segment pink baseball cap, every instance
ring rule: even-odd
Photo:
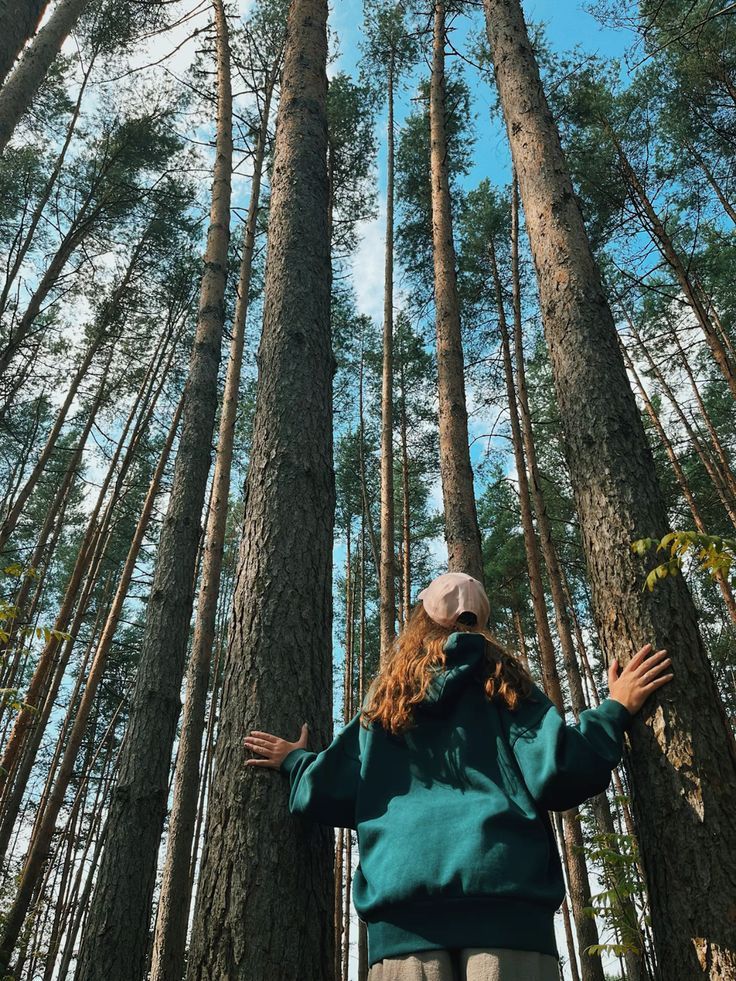
[[[486,626],[490,613],[490,604],[483,585],[476,579],[465,573],[449,572],[434,579],[427,587],[420,591],[417,598],[422,600],[425,611],[432,620],[448,629],[455,626],[458,617],[464,612],[472,612],[477,616],[477,626]]]

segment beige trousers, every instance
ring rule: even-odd
[[[386,958],[370,967],[367,981],[560,981],[558,958],[548,954],[499,948],[465,948],[457,951],[427,950],[392,958]]]

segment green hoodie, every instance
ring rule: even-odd
[[[514,713],[496,699],[489,701],[480,682],[485,640],[479,633],[455,632],[445,644],[446,668],[435,672],[425,699],[414,708],[417,727],[393,736],[376,722],[364,729],[357,713],[326,749],[318,753],[301,748],[290,751],[280,765],[290,779],[289,812],[329,826],[356,829],[360,859],[353,878],[352,899],[357,912],[367,925],[369,966],[385,958],[430,949],[501,947],[558,955],[553,916],[563,901],[565,889],[559,854],[548,812],[570,809],[605,791],[623,751],[623,734],[633,716],[621,702],[607,698],[596,708],[581,711],[578,725],[567,726],[552,702],[537,686]]]

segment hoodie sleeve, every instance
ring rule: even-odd
[[[611,698],[604,699],[599,706],[581,711],[578,724],[568,726],[552,701],[535,684],[533,700],[527,700],[518,712],[510,712],[509,741],[527,787],[535,801],[546,810],[563,811],[574,807],[606,790],[609,785],[612,771],[623,755],[623,735],[635,716],[621,703]]]
[[[290,780],[289,811],[295,815],[301,815],[318,823],[338,828],[356,828],[355,818],[357,791],[360,775],[359,712],[335,737],[330,745],[319,753],[301,748],[294,749],[282,760],[280,770],[288,775]]]

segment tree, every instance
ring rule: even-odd
[[[469,447],[463,356],[456,274],[456,259],[454,247],[446,133],[445,38],[446,0],[436,0],[434,7],[434,23],[430,93],[430,161],[438,386],[438,407],[443,498],[445,511],[449,570],[465,572],[481,580],[483,575],[481,548]]]
[[[691,597],[679,579],[655,598],[641,590],[643,566],[629,548],[634,538],[665,534],[667,519],[653,461],[618,346],[616,330],[572,188],[556,128],[547,105],[520,6],[516,0],[485,0],[487,32],[538,280],[541,307],[584,542],[597,623],[606,656],[626,665],[632,652],[648,640],[668,649],[676,669],[687,673],[687,683],[673,684],[665,697],[653,696],[647,715],[633,721],[628,761],[632,774],[633,804],[652,905],[652,923],[663,974],[669,978],[722,977],[736,968],[734,947],[722,939],[730,933],[727,881],[734,878],[733,825],[728,816],[736,805],[736,748],[704,650]]]
[[[0,36],[3,40],[0,44],[0,85],[4,81],[26,42],[32,37],[36,30],[44,11],[48,4],[48,0],[29,0],[22,8],[18,9],[8,0],[4,0],[0,5]]]
[[[285,24],[284,3],[278,2],[255,10],[245,31],[252,46],[250,71],[257,75],[255,86],[263,101],[260,106],[249,203],[245,227],[228,365],[222,404],[211,496],[206,528],[200,585],[192,646],[187,672],[186,694],[175,772],[174,793],[153,948],[151,981],[180,981],[183,972],[191,895],[192,844],[197,813],[201,750],[221,582],[236,421],[239,400],[245,329],[250,297],[262,174],[269,136],[270,110],[282,62]],[[265,72],[254,71],[256,64],[265,66]]]
[[[254,728],[291,732],[308,718],[316,740],[329,738],[332,699],[331,640],[332,618],[331,574],[335,496],[332,454],[332,375],[335,364],[330,341],[330,269],[328,217],[326,31],[326,0],[293,0],[289,12],[271,185],[263,328],[258,355],[258,390],[243,508],[244,521],[224,678],[221,713],[187,973],[189,979],[276,977],[288,981],[329,978],[333,969],[333,835],[325,829],[300,826],[288,815],[286,786],[276,787],[279,775],[245,765],[244,734]]]
[[[217,381],[223,323],[230,217],[232,154],[232,105],[228,27],[222,2],[213,0],[217,78],[217,127],[209,231],[201,283],[197,331],[189,369],[182,413],[182,432],[177,452],[170,500],[158,550],[129,722],[107,823],[106,841],[81,945],[77,981],[91,981],[103,973],[112,980],[144,976],[157,856],[167,803],[169,767],[180,707],[180,692],[193,599],[195,563],[200,534],[200,519],[205,495],[217,401]]]
[[[381,562],[380,571],[381,593],[381,650],[385,656],[395,635],[396,608],[394,559],[393,420],[394,252],[395,136],[395,91],[403,75],[413,64],[417,55],[417,42],[408,34],[404,20],[404,12],[399,4],[366,3],[364,11],[367,40],[366,53],[370,65],[379,71],[386,83],[387,123],[387,178],[384,286],[381,454]]]

